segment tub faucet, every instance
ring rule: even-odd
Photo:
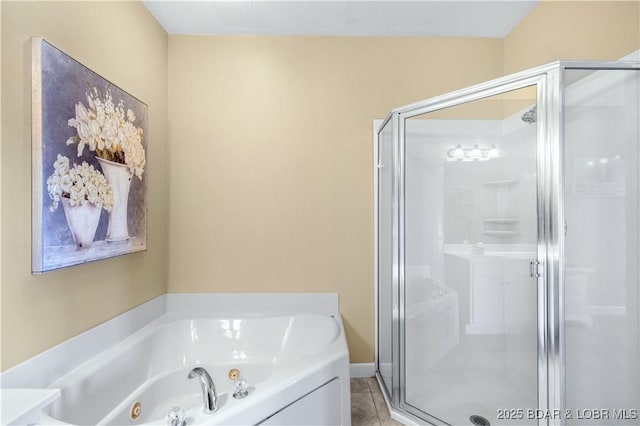
[[[218,398],[214,383],[210,375],[204,368],[197,367],[192,369],[188,375],[188,379],[198,378],[202,389],[204,404],[204,413],[209,414],[216,412],[218,408]]]

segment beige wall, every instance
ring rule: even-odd
[[[558,60],[616,60],[640,48],[640,0],[616,1],[611,0],[599,1],[588,1],[544,0],[508,34],[504,41],[504,72],[507,74]]]
[[[607,0],[542,0],[540,4],[515,27],[504,39],[504,75],[560,60],[617,60],[640,48],[640,0],[625,0],[621,1]],[[505,105],[504,114],[508,116],[534,102],[536,95],[534,89],[519,93],[508,93],[505,98],[510,101],[509,105]]]
[[[165,292],[166,288],[167,234],[167,166],[166,117],[167,95],[167,35],[141,3],[121,2],[75,2],[71,3],[2,1],[2,134],[2,263],[1,267],[2,287],[1,337],[3,370],[24,360],[120,313]],[[87,66],[149,104],[148,160],[148,251],[35,276],[30,274],[31,232],[30,36],[42,36]]]
[[[391,108],[502,75],[502,39],[371,38],[230,36],[226,37],[169,36],[170,218],[169,292],[338,292],[348,337],[352,362],[372,362],[374,341],[372,137],[372,118],[384,118]]]
[[[170,36],[169,47],[170,186],[170,223],[169,292],[209,291],[232,292],[268,291],[339,292],[353,362],[373,361],[373,300],[372,177],[371,118],[382,118],[394,107],[558,59],[616,59],[640,47],[638,32],[638,2],[543,2],[505,40],[481,39],[293,37],[220,37]]]
[[[16,3],[1,1],[2,77],[1,270],[2,370],[166,291],[248,292],[252,291],[339,292],[353,362],[373,361],[373,211],[371,119],[384,117],[391,108],[557,59],[616,59],[640,47],[640,2],[543,2],[504,39],[289,37],[168,37],[141,4],[128,2]],[[149,104],[149,251],[37,276],[30,275],[30,170],[29,39],[39,35]],[[169,134],[165,136],[168,104]]]

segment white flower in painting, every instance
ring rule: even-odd
[[[87,110],[82,103],[78,103],[75,108],[76,114],[76,119],[85,122],[89,121],[89,115]],[[73,120],[75,119],[70,119]]]
[[[113,145],[113,142],[118,140],[118,133],[119,123],[117,118],[112,116],[105,119],[103,128],[104,140],[110,142],[110,145]]]
[[[123,146],[125,156],[129,161],[130,167],[133,167],[133,172],[140,178],[141,178],[145,165],[145,153],[141,143],[142,135],[142,130],[140,129],[136,134],[127,139]]]
[[[58,154],[57,159],[54,163],[54,172],[47,178],[47,186],[49,195],[52,200],[52,204],[49,210],[53,211],[57,208],[61,198],[66,198],[70,200],[70,206],[80,205],[87,201],[97,206],[101,206],[110,212],[113,204],[113,197],[111,189],[103,175],[91,165],[85,162],[78,166],[75,164],[71,169],[69,166],[69,159],[65,156]]]
[[[143,130],[135,125],[136,117],[132,109],[125,109],[122,99],[115,105],[109,88],[102,99],[95,88],[87,94],[88,109],[81,102],[77,103],[75,108],[76,116],[68,120],[68,125],[77,129],[77,135],[67,139],[67,145],[78,143],[77,150],[78,156],[82,155],[86,146],[100,158],[126,165],[138,178],[142,179],[146,162],[144,148],[142,144],[143,138]]]

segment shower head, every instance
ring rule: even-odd
[[[526,112],[521,116],[521,120],[526,123],[529,124],[535,123],[537,120],[537,106],[534,106],[533,108]]]

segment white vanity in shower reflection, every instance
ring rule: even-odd
[[[537,280],[530,276],[530,262],[536,259],[535,246],[528,244],[446,244],[445,249],[447,274],[456,278],[449,281],[457,284],[455,290],[460,294],[461,314],[464,334],[496,334],[530,332],[536,329],[536,304],[530,302],[537,299]],[[590,324],[591,318],[588,313],[587,292],[587,279],[592,270],[568,265],[565,269],[565,293],[567,309],[566,320]]]
[[[491,244],[482,246],[467,244],[447,244],[445,248],[448,269],[457,276],[458,291],[465,296],[464,333],[469,334],[487,334],[514,333],[528,331],[536,328],[536,304],[530,301],[537,299],[537,281],[529,275],[529,263],[536,258],[535,246],[523,244]]]

